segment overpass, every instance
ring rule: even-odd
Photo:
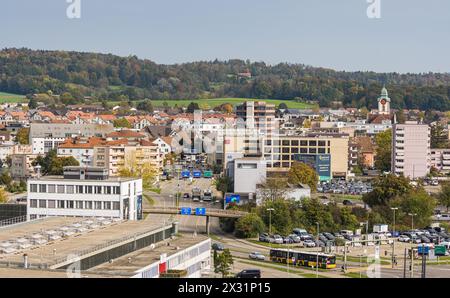
[[[198,216],[206,216],[206,232],[209,236],[209,229],[210,217],[225,218],[233,218],[237,219],[248,214],[247,212],[232,210],[213,209],[205,208],[207,213]],[[151,207],[143,209],[143,214],[164,214],[177,215],[196,216],[195,212],[197,208],[192,208],[193,212],[189,215],[185,214],[182,214],[182,208],[178,207]]]

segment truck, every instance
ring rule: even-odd
[[[202,193],[201,189],[200,189],[196,187],[194,189],[193,187],[192,194],[192,200],[195,201],[200,201],[202,198]]]
[[[386,224],[377,224],[373,226],[373,232],[376,233],[387,233],[388,231],[388,225]]]

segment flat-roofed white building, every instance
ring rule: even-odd
[[[115,218],[125,220],[138,220],[142,219],[142,179],[130,178],[110,178],[106,169],[100,168],[66,167],[64,170],[64,176],[46,176],[28,180],[27,211],[27,220],[50,216],[98,217]]]
[[[398,175],[402,175],[412,179],[424,177],[429,173],[431,167],[430,148],[430,136],[431,132],[429,126],[425,124],[419,124],[413,121],[406,121],[406,124],[395,124],[393,127],[392,150],[392,172]]]

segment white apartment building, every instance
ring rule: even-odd
[[[28,180],[27,210],[27,220],[51,216],[96,217],[114,218],[124,220],[142,220],[142,179],[130,178],[109,178],[107,170],[100,168],[65,167],[63,177],[55,176],[50,176],[34,178]]]
[[[431,167],[433,167],[439,171],[445,173],[450,172],[450,149],[431,149]]]
[[[419,124],[413,121],[408,121],[404,124],[394,124],[393,128],[392,149],[392,172],[398,175],[403,175],[412,179],[424,177],[429,173],[431,167],[430,148],[430,127],[425,124]]]

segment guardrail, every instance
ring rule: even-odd
[[[27,220],[27,216],[25,215],[17,217],[16,217],[0,221],[0,227],[3,227],[12,225],[24,222],[28,221]]]
[[[206,213],[205,216],[217,217],[228,218],[239,218],[249,213],[246,212],[233,210],[211,209],[206,209]],[[144,213],[151,214],[171,214],[176,215],[181,213],[181,208],[173,207],[159,208],[161,207],[151,207],[143,210]],[[195,211],[195,208],[191,208],[194,209]]]

